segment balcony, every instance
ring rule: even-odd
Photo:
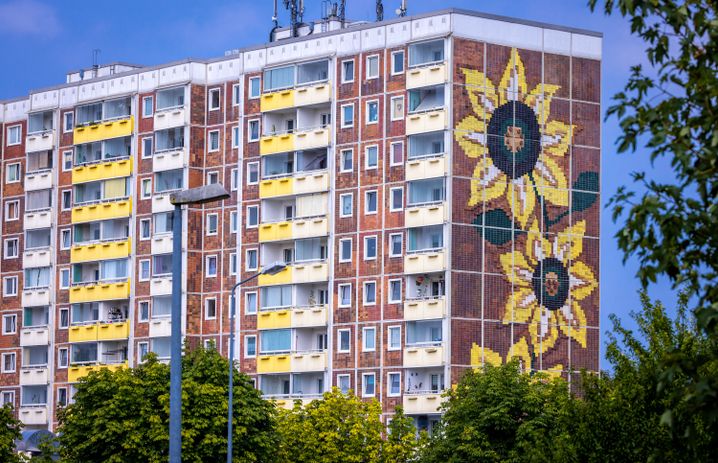
[[[49,384],[50,375],[49,374],[49,370],[47,365],[39,365],[35,366],[23,366],[20,371],[20,376],[19,380],[21,386],[40,386]]]
[[[329,174],[325,171],[317,171],[313,172],[303,172],[297,173],[292,176],[261,180],[259,194],[262,199],[267,198],[324,192],[329,190]]]
[[[406,88],[411,89],[447,83],[448,79],[448,73],[446,64],[443,62],[434,62],[428,64],[411,67],[407,70],[406,79]]]
[[[295,151],[295,142],[294,133],[282,133],[280,134],[263,136],[260,140],[260,154],[263,155],[274,154],[284,152]]]
[[[43,426],[48,424],[48,408],[46,404],[42,404],[38,405],[22,405],[19,410],[18,416],[24,425],[29,426]]]
[[[90,143],[107,139],[130,136],[134,128],[134,116],[129,116],[116,119],[110,119],[100,122],[94,122],[87,125],[76,127],[74,130],[73,144],[79,144]]]
[[[438,109],[434,109],[419,113],[411,113],[407,116],[406,125],[406,134],[409,135],[445,130],[447,127],[447,122],[446,111],[443,107]]]
[[[305,129],[292,132],[287,132],[263,136],[260,140],[260,155],[266,155],[294,151],[307,150],[326,147],[330,144],[331,132],[328,126],[311,129]]]
[[[323,60],[264,70],[264,92],[261,97],[260,106],[261,112],[275,111],[292,107],[329,103],[331,96],[331,86],[328,81],[329,75],[329,60]]]
[[[295,92],[293,88],[289,88],[262,94],[260,104],[260,112],[266,112],[280,110],[290,108],[295,106]]]
[[[42,248],[26,250],[23,254],[23,268],[47,267],[51,266],[52,249],[49,247],[44,247]]]
[[[426,320],[443,318],[446,314],[446,301],[444,296],[437,296],[439,297],[417,298],[413,299],[407,298],[404,303],[404,320]]]
[[[328,221],[325,215],[316,217],[298,218],[288,221],[261,224],[259,228],[259,243],[278,241],[284,241],[296,239],[319,237],[328,235]]]
[[[154,235],[151,240],[151,254],[171,254],[173,251],[173,238],[172,234],[162,233],[164,234]]]
[[[80,325],[72,325],[69,329],[69,342],[105,341],[123,339],[127,339],[129,335],[129,322],[126,320],[118,322],[101,322],[103,321],[92,322]]]
[[[43,170],[34,172],[28,172],[25,177],[25,181],[24,185],[26,191],[30,191],[43,190],[49,189],[53,187],[53,173],[52,169]]]
[[[132,171],[132,157],[113,161],[93,163],[74,167],[72,173],[72,183],[75,184],[122,177],[127,177],[131,175]]]
[[[272,401],[277,407],[288,410],[293,410],[296,401],[300,401],[303,407],[315,400],[321,400],[323,396],[320,394],[316,394],[294,395],[290,394],[290,395],[273,396],[264,394],[263,399]]]
[[[153,296],[172,295],[172,279],[171,275],[162,276],[157,276],[152,278],[150,282],[150,295]]]
[[[76,303],[93,302],[109,300],[128,299],[130,294],[130,282],[127,278],[119,281],[95,282],[88,284],[71,286],[70,291],[70,303]]]
[[[446,176],[448,172],[446,160],[443,153],[429,157],[414,159],[408,159],[406,162],[405,173],[405,177],[407,181],[433,178]]]
[[[187,125],[189,122],[189,114],[183,105],[179,106],[174,106],[166,108],[157,109],[154,116],[154,130],[162,130]],[[159,103],[159,97],[158,99],[158,105]]]
[[[304,263],[297,263],[288,266],[279,273],[272,275],[260,275],[258,279],[258,286],[264,286],[307,283],[328,281],[328,264],[324,261],[311,261]]]
[[[328,81],[312,85],[302,86],[295,89],[290,88],[268,93],[264,93],[261,97],[260,108],[261,112],[267,112],[281,110],[296,107],[328,103],[331,99],[331,86]]]
[[[24,216],[24,229],[26,230],[44,228],[50,228],[52,225],[52,210],[50,209],[37,210],[39,211],[26,212]]]
[[[327,305],[316,305],[318,306],[296,307],[291,307],[278,309],[264,310],[260,310],[257,315],[257,330],[289,328],[297,328],[326,326],[327,322]]]
[[[419,252],[413,252],[407,253],[404,259],[404,274],[416,274],[438,272],[446,270],[446,254],[443,248],[441,249],[423,250]]]
[[[71,263],[78,263],[102,260],[111,259],[117,259],[129,257],[131,251],[130,238],[120,241],[105,241],[81,245],[74,245],[71,249]]]
[[[435,345],[421,346],[423,345],[409,346],[405,347],[403,354],[403,363],[405,368],[418,367],[425,367],[440,366],[444,365],[444,349],[442,343]]]
[[[187,148],[183,147],[173,149],[165,150],[153,153],[153,172],[157,172],[180,169],[186,167],[188,160]]]
[[[26,138],[26,143],[25,148],[26,152],[31,152],[51,150],[54,148],[55,142],[55,130],[51,129],[28,134]]]
[[[22,306],[27,307],[48,306],[50,303],[50,290],[47,288],[35,288],[33,289],[24,289],[22,292]]]
[[[413,414],[439,414],[439,408],[447,399],[442,396],[443,392],[419,391],[419,392],[404,393],[402,402],[404,410],[404,413],[408,415]]]
[[[323,350],[300,352],[294,352],[270,355],[260,355],[257,360],[257,374],[278,373],[293,373],[323,371],[327,369],[327,352]]]
[[[131,198],[121,198],[112,200],[108,199],[103,202],[77,206],[72,209],[72,223],[81,223],[86,222],[130,217],[132,211]]]
[[[49,345],[49,330],[47,326],[40,326],[36,327],[25,327],[20,330],[20,347],[35,346],[45,346]]]
[[[405,227],[422,227],[436,225],[440,225],[448,221],[448,208],[445,201],[435,202],[425,203],[418,205],[407,205],[405,212]]]
[[[149,336],[153,338],[160,337],[171,337],[171,321],[170,317],[162,317],[160,318],[154,318],[150,320],[149,325]]]
[[[114,372],[127,367],[127,361],[115,364],[103,364],[95,363],[88,365],[71,365],[68,369],[68,382],[74,383],[79,381],[82,378],[86,376],[93,371],[98,371],[103,369],[107,369]]]

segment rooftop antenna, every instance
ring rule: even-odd
[[[343,26],[346,18],[345,12],[346,2],[346,0],[341,0],[339,6],[338,15]]]
[[[275,31],[279,28],[278,15],[278,0],[274,0],[273,5],[273,15],[272,17],[273,27],[270,32],[269,37],[269,41],[272,42],[274,41]]]
[[[405,17],[407,14],[407,2],[406,0],[402,0],[401,2],[401,6],[395,10],[396,14],[400,17]]]
[[[291,36],[296,38],[297,34],[297,26],[299,21],[298,17],[301,13],[299,11],[299,7],[296,0],[284,0],[284,7],[290,11],[290,20]]]
[[[97,78],[98,74],[99,66],[98,62],[98,58],[101,51],[100,49],[93,49],[92,52],[92,65],[93,77]]]
[[[376,21],[378,22],[383,21],[384,17],[383,11],[385,10],[383,8],[383,4],[382,0],[376,0]]]

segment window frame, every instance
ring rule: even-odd
[[[151,301],[149,300],[140,300],[142,301],[138,301],[138,310],[137,308],[138,314],[138,322],[149,322],[151,310],[151,305],[150,307]],[[146,317],[142,315],[143,313],[143,309],[141,308],[145,305],[147,309],[146,313]]]
[[[347,328],[345,329],[337,329],[337,353],[351,353],[351,329]],[[348,345],[347,349],[342,349],[342,336],[343,332],[347,334],[348,341]]]
[[[392,76],[396,75],[400,75],[405,73],[406,66],[405,61],[405,54],[404,50],[397,50],[391,52],[391,74]],[[401,61],[402,65],[400,71],[396,71],[395,66],[396,62],[395,61],[395,56],[400,54],[403,56]]]
[[[142,145],[142,152],[141,159],[149,159],[153,157],[154,145],[154,136],[147,136],[146,137],[142,137],[141,141]],[[147,141],[149,141],[150,146],[150,150],[147,150]]]
[[[63,133],[70,133],[74,131],[74,111],[68,111],[64,113],[63,114]],[[68,117],[69,115],[70,123],[70,127],[68,130]]]
[[[64,150],[61,155],[61,164],[62,164],[61,168],[63,172],[69,172],[73,170],[74,164],[74,154],[73,150]],[[70,165],[69,168],[66,168],[66,156],[69,156]]]
[[[3,292],[3,297],[14,297],[18,295],[19,287],[18,289],[19,284],[18,275],[12,275],[3,277],[2,285],[3,284],[2,290]],[[8,282],[14,280],[14,293],[6,292]]]
[[[0,372],[5,373],[13,373],[17,371],[17,356],[16,352],[3,352],[0,361],[1,361],[0,368],[1,368]],[[5,368],[6,362],[6,357],[12,357],[13,359],[12,363],[13,367],[11,370]]]
[[[13,238],[7,238],[3,240],[3,259],[15,259],[19,258],[19,240],[18,236]],[[15,242],[14,247],[15,255],[9,255],[8,250],[8,246],[10,242]]]
[[[245,335],[244,338],[244,357],[247,358],[256,358],[257,354],[258,347],[257,344],[257,335]],[[249,341],[248,343],[249,338],[254,338],[254,354],[250,354],[249,351],[248,346],[249,348]]]
[[[260,221],[261,221],[260,216],[259,205],[253,204],[255,205],[247,205],[246,208],[246,214],[245,227],[248,229],[254,228],[258,228]],[[256,209],[256,213],[257,221],[255,224],[250,224],[249,220],[251,215],[249,211],[251,210],[249,209]]]
[[[63,308],[59,308],[58,315],[58,329],[68,329],[70,324],[70,311],[69,307],[61,307]],[[63,312],[67,314],[66,320],[67,320],[66,324],[63,324],[62,321],[63,317],[62,316]]]
[[[390,166],[400,166],[404,165],[405,159],[405,145],[403,141],[398,141],[394,142],[391,142],[389,146],[389,152]],[[401,147],[401,159],[395,162],[394,155],[394,149],[397,145]]]
[[[380,158],[379,151],[379,145],[374,144],[372,145],[367,145],[365,148],[365,157],[364,170],[378,170],[380,161],[379,156]],[[376,149],[376,164],[372,166],[369,163],[369,153],[370,149]]]
[[[393,233],[389,234],[389,257],[399,257],[403,256],[403,233]],[[393,242],[393,237],[397,237],[398,236],[402,251],[398,254],[394,253]]]
[[[5,183],[8,184],[18,183],[21,182],[22,176],[22,166],[20,162],[16,162],[6,164],[6,170]],[[11,171],[11,168],[16,168],[17,172],[17,178],[14,180],[10,180],[9,175]]]
[[[402,325],[391,325],[387,327],[387,351],[400,351],[402,348]],[[399,346],[392,346],[391,341],[391,331],[397,329],[398,329],[399,333]]]
[[[346,84],[355,82],[356,66],[355,60],[353,57],[352,59],[342,60],[341,63],[341,83]],[[351,78],[348,80],[345,70],[345,63],[351,63]]]
[[[67,250],[72,248],[72,228],[64,228],[59,230],[60,234],[60,241],[59,245],[61,250]],[[69,246],[65,246],[65,243],[63,235],[65,235],[66,233],[69,237]]]
[[[354,209],[353,192],[348,193],[341,193],[339,196],[339,209],[340,207],[339,214],[340,218],[345,218],[352,217]],[[344,214],[343,209],[343,198],[347,198],[346,197],[350,198],[350,214]]]
[[[403,290],[402,279],[398,278],[393,278],[388,280],[388,290],[389,294],[387,296],[387,302],[390,304],[398,304],[402,303],[403,299]],[[399,287],[399,299],[393,299],[392,288],[392,284],[398,283]]]
[[[347,263],[352,262],[352,257],[353,252],[352,247],[352,241],[353,241],[351,237],[347,238],[339,238],[339,263]],[[343,243],[349,242],[349,257],[347,258],[343,257]]]
[[[207,151],[211,153],[212,152],[216,152],[220,151],[220,130],[212,130],[208,131],[207,142]],[[216,136],[216,146],[212,145],[213,136],[217,135]]]
[[[362,373],[362,398],[376,397],[376,373]],[[371,393],[367,393],[366,388],[367,385],[366,380],[368,377],[372,377],[373,381],[372,385],[373,389]]]
[[[151,198],[152,194],[152,177],[146,177],[141,179],[140,190],[141,188],[141,199],[147,199]],[[148,189],[147,190],[146,185],[150,185]]]
[[[151,218],[141,218],[138,223],[139,229],[139,238],[141,241],[150,240],[152,236],[153,233],[152,228],[152,223]],[[147,230],[149,231],[148,235],[145,236],[143,233],[143,226],[144,222],[148,224]]]
[[[6,132],[6,146],[10,147],[11,146],[16,146],[21,144],[23,135],[22,130],[22,124],[15,124],[7,127]],[[17,142],[10,143],[11,138],[10,135],[10,131],[17,129],[18,133],[18,138]]]
[[[152,278],[151,259],[141,259],[138,263],[138,280],[141,281],[148,281]],[[142,266],[146,263],[148,272],[146,277],[143,276],[143,270]]]
[[[246,291],[245,294],[244,303],[245,301],[244,308],[244,314],[247,315],[256,315],[258,310],[258,292],[256,291]],[[248,301],[250,296],[254,296],[255,306],[253,311],[249,312],[247,310],[248,304],[249,306]]]
[[[376,326],[370,326],[368,327],[362,327],[362,352],[375,352],[377,349],[377,344],[376,335],[377,331]],[[368,348],[367,344],[367,340],[370,339],[367,335],[368,330],[369,331],[373,332],[373,346]]]
[[[402,185],[398,187],[390,187],[390,212],[398,212],[404,210],[404,189]],[[394,203],[395,198],[394,196],[396,192],[400,192],[401,198],[401,205],[397,208]]]
[[[379,99],[374,99],[372,100],[367,100],[365,103],[365,124],[370,125],[379,124]],[[376,119],[371,121],[370,117],[371,113],[370,109],[370,105],[376,105]]]
[[[58,350],[58,355],[57,368],[60,369],[65,369],[69,367],[69,357],[70,353],[68,347],[59,347]],[[65,351],[66,355],[67,363],[63,365],[63,364],[60,360],[62,357],[60,353],[61,351]]]
[[[393,371],[387,373],[387,397],[397,397],[401,396],[401,389],[402,391],[401,382],[401,371]],[[397,392],[392,392],[392,379],[391,381],[392,376],[399,376],[399,387]]]
[[[257,160],[252,162],[248,162],[247,165],[247,175],[246,182],[247,180],[247,185],[254,185],[259,184],[260,178],[260,164]],[[256,180],[252,182],[251,178],[252,168],[255,167],[256,165]]]
[[[258,270],[259,266],[259,248],[250,248],[245,250],[245,271],[254,271]],[[255,253],[255,266],[253,267],[250,266],[250,260],[249,253]]]
[[[353,389],[351,389],[351,375],[349,374],[339,374],[335,377],[337,378],[337,383],[335,386],[339,389],[342,394],[348,394],[348,392]],[[348,386],[346,391],[345,393],[342,389],[341,383],[343,379],[347,379],[347,386]]]
[[[219,229],[219,217],[218,213],[208,213],[205,220],[206,230],[206,236],[214,236],[218,235]],[[214,231],[212,231],[211,223],[214,218]]]
[[[261,119],[257,118],[253,119],[249,119],[247,122],[247,138],[248,142],[258,142],[261,138]],[[256,138],[252,138],[252,125],[256,123],[257,127],[257,134]]]
[[[213,111],[221,109],[221,90],[218,86],[217,88],[213,88],[208,90],[207,95],[208,95],[208,99],[207,103],[208,111]],[[217,99],[218,103],[216,107],[211,104],[214,98],[214,94],[217,94]]]
[[[339,283],[337,286],[337,307],[340,308],[349,308],[351,307],[351,303],[352,285],[351,283]],[[342,287],[348,287],[348,291],[350,295],[349,302],[348,304],[343,304],[341,295],[342,293]]]
[[[346,104],[342,104],[340,107],[341,117],[341,129],[348,128],[353,128],[356,119],[355,114],[355,106],[354,102]],[[352,118],[350,123],[347,123],[345,116],[345,108],[348,108],[351,107],[351,114]]]
[[[5,209],[4,214],[6,222],[13,221],[18,221],[20,218],[20,202],[17,198],[13,200],[9,200],[5,201]],[[15,218],[8,218],[8,214],[10,210],[14,206],[17,210],[17,214]]]
[[[209,255],[205,256],[205,278],[216,278],[219,273],[219,260],[217,254],[212,254],[214,255]],[[215,270],[214,274],[210,273],[210,261],[214,258],[215,266]]]
[[[148,118],[153,117],[154,113],[154,99],[152,95],[148,95],[150,96],[146,96],[142,97],[142,102],[141,106],[142,110],[142,118]],[[147,113],[146,108],[146,103],[149,99],[150,103],[150,111],[151,112]]]
[[[378,190],[374,189],[376,190],[366,190],[364,196],[364,214],[367,215],[373,215],[378,214]],[[368,196],[372,193],[376,195],[376,199],[375,203],[376,205],[376,209],[372,211],[368,210],[369,200],[368,201]]]
[[[248,78],[248,99],[257,99],[261,98],[262,92],[262,87],[261,76],[254,76]],[[256,81],[254,80],[259,81],[258,92],[256,95],[252,93],[252,81]]]
[[[374,54],[366,56],[365,61],[365,68],[366,80],[378,79],[381,73],[380,68],[380,54]],[[370,75],[369,73],[370,67],[369,63],[371,59],[376,59],[376,75]]]
[[[3,314],[2,319],[2,335],[9,335],[16,334],[18,329],[17,322],[18,324],[18,316],[15,312],[11,314]],[[14,320],[12,324],[14,329],[11,331],[7,331],[8,324],[8,320]]]
[[[378,239],[377,235],[369,235],[363,237],[363,260],[366,261],[377,260],[378,256]],[[368,256],[368,250],[369,248],[368,243],[370,240],[374,240],[374,245],[375,253],[373,257]]]
[[[363,292],[362,290],[363,295],[362,304],[364,306],[372,306],[377,304],[377,287],[376,280],[370,280],[362,282]],[[371,285],[373,285],[374,291],[374,302],[367,302],[367,293],[368,295],[367,288]]]
[[[346,173],[353,172],[354,168],[354,148],[348,148],[340,150],[340,170],[339,168],[340,173]],[[350,168],[346,169],[345,166],[345,155],[348,155],[350,163]]]
[[[233,84],[232,87],[232,106],[240,106],[241,104],[241,85],[239,84]]]
[[[215,297],[208,297],[210,298],[205,298],[204,303],[204,319],[207,320],[213,320],[217,319],[217,298]],[[209,315],[209,308],[208,306],[211,300],[214,304],[214,315],[212,316]]]
[[[59,281],[60,279],[59,285],[60,289],[69,289],[71,285],[71,277],[70,268],[62,268],[58,270],[60,274],[59,277]],[[63,282],[64,280],[63,278],[63,274],[67,274],[67,282],[66,286]]]

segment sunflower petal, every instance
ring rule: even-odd
[[[530,372],[532,365],[531,356],[529,352],[529,347],[525,337],[521,337],[521,339],[511,346],[507,355],[507,360],[510,360],[514,358],[518,358],[522,365],[522,370],[525,372]]]
[[[484,121],[469,114],[458,124],[454,133],[455,138],[466,155],[471,158],[480,158],[488,153],[488,147],[486,141],[486,126]]]
[[[557,323],[557,318],[553,312],[541,306],[537,306],[535,314],[532,321],[529,325],[529,332],[531,335],[534,351],[543,354],[554,347],[559,335],[559,331]]]
[[[559,157],[563,157],[568,151],[569,146],[572,142],[572,135],[576,127],[557,120],[552,120],[545,124],[541,142],[542,148],[542,153]]]
[[[580,301],[591,295],[598,285],[593,272],[587,265],[580,261],[574,261],[569,268],[569,276],[570,292],[572,300],[576,301]]]
[[[517,48],[512,48],[510,60],[505,69],[498,88],[499,98],[499,103],[503,104],[510,101],[520,101],[528,93],[527,89],[525,69],[524,65],[520,58]]]
[[[565,322],[560,324],[560,330],[568,337],[575,340],[581,347],[585,348],[587,344],[587,336],[586,317],[585,313],[580,305],[577,301],[572,301],[569,311],[571,319],[566,319]],[[567,314],[563,313],[563,317],[565,318]]]
[[[526,288],[516,288],[511,294],[507,300],[504,313],[503,322],[506,324],[513,322],[522,323],[528,323],[533,315],[538,303],[532,289]]]
[[[539,229],[538,220],[534,219],[528,231],[525,251],[525,255],[530,259],[531,263],[535,266],[542,260],[550,256],[551,254],[551,245],[548,240],[544,239]]]
[[[485,157],[476,164],[471,182],[471,195],[468,206],[472,207],[483,201],[490,201],[500,197],[505,193],[506,189],[507,178],[505,174],[495,167],[492,161],[489,157]]]
[[[480,368],[485,364],[489,364],[495,366],[500,366],[503,362],[501,355],[493,350],[480,346],[475,343],[472,343],[471,354],[471,366],[475,368]]]
[[[533,275],[534,269],[526,260],[525,256],[520,251],[514,251],[500,255],[500,261],[505,275],[508,281],[517,286],[526,288],[530,288]]]
[[[553,96],[561,87],[559,85],[549,84],[538,84],[525,98],[524,103],[534,111],[540,124],[544,124],[550,119],[550,107]]]
[[[558,234],[554,243],[554,256],[565,264],[567,264],[581,256],[583,249],[583,239],[585,234],[586,222],[582,219]]]
[[[523,229],[525,229],[527,224],[536,205],[536,195],[533,187],[526,175],[514,180],[509,183],[509,200],[513,214]]]

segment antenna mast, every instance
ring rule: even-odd
[[[98,58],[101,51],[100,49],[93,49],[92,52],[92,63],[93,77],[97,78],[98,74],[99,65]]]
[[[384,16],[383,13],[383,10],[384,12],[382,0],[376,0],[376,22],[383,21]]]
[[[407,14],[407,0],[402,0],[401,2],[401,6],[397,9],[396,13],[397,13],[399,17],[405,17]]]

